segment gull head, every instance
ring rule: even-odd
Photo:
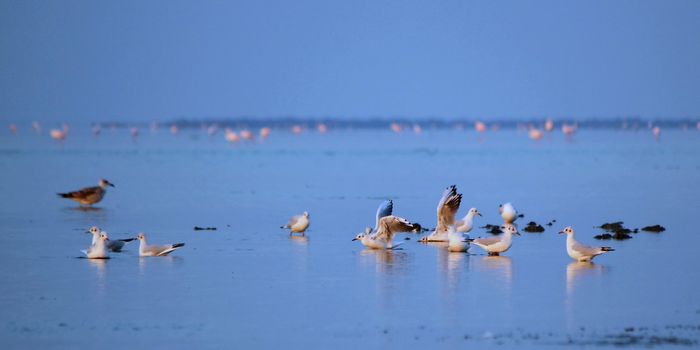
[[[108,187],[106,186],[115,187],[115,185],[111,183],[107,180],[105,179],[101,179],[99,183],[99,186],[103,188],[104,188]]]
[[[90,230],[85,231],[85,233],[89,233],[95,235],[99,235],[101,233],[101,229],[99,227],[95,226],[94,226],[89,229]]]
[[[504,224],[504,225],[500,227],[503,232],[512,234],[520,236],[520,234],[518,231],[516,226],[512,224]]]
[[[481,216],[483,215],[479,212],[478,212],[477,208],[471,208],[469,211],[470,214],[475,215]]]
[[[306,210],[303,214],[304,217],[308,218],[309,216],[309,214]]]
[[[104,241],[108,241],[109,239],[107,234],[106,233],[102,233],[101,235],[100,233],[99,239]]]
[[[563,230],[558,233],[560,234],[573,234],[574,232],[573,228],[570,226],[567,227],[563,229]]]
[[[145,234],[143,233],[138,233],[138,235],[136,237],[137,240],[142,241],[145,239]]]
[[[372,228],[368,227],[366,227],[364,231],[356,235],[355,238],[352,239],[352,241],[355,241],[360,240],[371,234]]]

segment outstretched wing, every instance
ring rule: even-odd
[[[376,232],[375,238],[384,239],[389,242],[393,239],[394,234],[402,232],[411,232],[415,230],[419,227],[417,224],[414,224],[403,218],[395,216],[387,216],[380,219],[377,234]]]
[[[383,202],[382,202],[378,208],[376,213],[376,217],[375,230],[379,228],[379,222],[381,218],[392,215],[393,211],[393,201],[391,200],[387,200]]]
[[[455,216],[461,203],[462,195],[458,193],[455,184],[445,190],[437,208],[437,223],[436,232],[444,232],[448,231],[449,227],[455,223]]]

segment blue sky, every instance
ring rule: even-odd
[[[700,116],[700,1],[230,1],[0,1],[0,6],[0,118],[7,121],[36,120],[140,121],[211,117],[330,116],[357,118],[378,116],[503,118],[543,116],[564,117],[613,117],[633,115],[649,118]]]

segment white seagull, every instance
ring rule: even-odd
[[[590,262],[593,258],[597,256],[615,250],[610,247],[593,247],[582,244],[576,241],[574,237],[574,229],[570,226],[559,232],[559,234],[567,234],[567,252],[570,257],[580,262]]]
[[[366,247],[373,249],[396,249],[402,242],[395,245],[393,243],[393,238],[396,233],[407,232],[413,232],[420,229],[420,225],[414,224],[403,218],[391,215],[380,218],[378,225],[377,231],[373,233],[368,229],[353,239],[353,241],[358,240]]]
[[[455,185],[453,185],[444,190],[442,197],[437,206],[437,225],[435,231],[419,240],[421,242],[448,242],[448,235],[451,226],[455,225],[455,215],[459,208],[461,201],[462,195],[458,193]]]
[[[286,229],[290,229],[290,235],[294,233],[300,233],[303,235],[310,224],[309,213],[305,211],[302,215],[293,216],[287,224],[280,227]]]
[[[471,208],[463,219],[456,221],[456,232],[463,232],[467,233],[471,231],[473,227],[473,220],[476,215],[481,216],[483,215],[475,208]]]
[[[504,223],[508,224],[512,224],[517,218],[517,212],[513,206],[510,202],[507,203],[499,205],[499,212],[504,221]]]
[[[371,244],[371,241],[367,240],[372,234],[378,230],[379,224],[380,219],[387,216],[392,215],[393,211],[393,200],[384,200],[379,206],[376,212],[376,218],[374,230],[370,227],[366,227],[364,231],[358,234],[352,241],[358,240],[364,245]]]
[[[487,251],[490,256],[497,256],[501,253],[506,252],[512,245],[512,234],[520,235],[516,227],[512,224],[504,224],[500,229],[505,232],[502,236],[498,237],[482,238],[475,239],[471,242],[478,246]]]
[[[157,245],[148,245],[144,233],[139,233],[136,238],[140,241],[139,252],[140,257],[151,256],[165,256],[169,254],[179,248],[185,245],[184,243],[180,243],[155,246]]]
[[[96,241],[86,250],[80,250],[85,254],[87,258],[92,259],[105,259],[109,258],[107,252],[106,244],[109,240],[107,235],[105,233],[101,233]]]
[[[128,238],[126,239],[110,240],[106,241],[106,246],[109,251],[114,252],[120,252],[125,244],[132,241],[137,238]],[[86,233],[90,233],[93,235],[92,242],[93,246],[98,240],[101,234],[108,234],[96,226],[92,226]]]

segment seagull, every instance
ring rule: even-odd
[[[487,251],[489,256],[497,256],[501,253],[505,252],[511,247],[512,243],[512,234],[520,235],[516,227],[512,224],[504,224],[504,226],[501,226],[501,230],[505,232],[501,237],[497,237],[483,238],[474,239],[471,243],[476,245]]]
[[[125,244],[132,241],[137,238],[128,238],[126,239],[110,240],[106,241],[106,246],[109,251],[114,252],[120,252]],[[94,226],[89,229],[86,233],[90,233],[93,235],[92,242],[93,246],[97,242],[101,234],[108,234],[99,228]]]
[[[483,215],[475,208],[471,208],[468,212],[466,216],[461,220],[456,221],[455,225],[457,232],[462,232],[467,233],[471,231],[473,227],[473,220],[476,215],[481,216]]]
[[[466,234],[462,232],[456,231],[451,227],[448,236],[448,251],[453,252],[467,252],[470,246],[469,242],[472,240]]]
[[[136,238],[140,241],[139,252],[140,257],[149,256],[165,256],[169,254],[179,248],[185,245],[185,243],[180,243],[164,245],[154,246],[156,245],[148,245],[144,233],[139,233]]]
[[[504,221],[504,223],[508,224],[512,224],[517,218],[517,212],[513,206],[510,202],[507,203],[499,205],[499,212]]]
[[[574,229],[570,226],[559,232],[559,234],[567,234],[567,252],[570,257],[580,262],[590,262],[593,258],[597,256],[615,250],[610,247],[593,247],[582,244],[576,241],[574,237]]]
[[[455,225],[455,219],[454,217],[459,208],[461,202],[462,194],[457,193],[456,185],[452,185],[445,190],[441,199],[438,204],[437,211],[437,227],[431,234],[420,239],[419,242],[444,242],[448,241],[448,234],[451,226]]]
[[[290,235],[294,233],[300,233],[303,235],[310,224],[309,217],[309,213],[305,211],[302,215],[297,215],[292,217],[289,222],[285,225],[279,228],[290,229]]]
[[[87,250],[80,250],[85,254],[87,258],[92,259],[105,259],[109,258],[107,253],[106,244],[109,240],[107,234],[103,233],[100,233],[99,236]]]
[[[359,239],[364,246],[373,249],[395,249],[403,243],[393,245],[393,238],[396,233],[407,232],[413,232],[420,229],[420,225],[412,223],[405,219],[397,216],[389,215],[381,218],[378,223],[376,232],[372,233],[370,228],[367,228],[365,232],[360,234],[352,240],[355,241]]]
[[[361,240],[359,241],[364,245],[370,244],[374,241],[369,240],[365,240],[365,238],[369,238],[372,234],[378,230],[379,224],[380,219],[386,216],[392,215],[393,211],[393,200],[386,200],[379,205],[376,214],[376,218],[374,230],[370,227],[366,227],[364,231],[358,234],[352,241]]]
[[[107,186],[116,187],[106,179],[101,179],[98,186],[84,188],[76,191],[64,193],[58,193],[59,197],[71,199],[83,205],[89,206],[96,203],[100,202],[105,195]]]

